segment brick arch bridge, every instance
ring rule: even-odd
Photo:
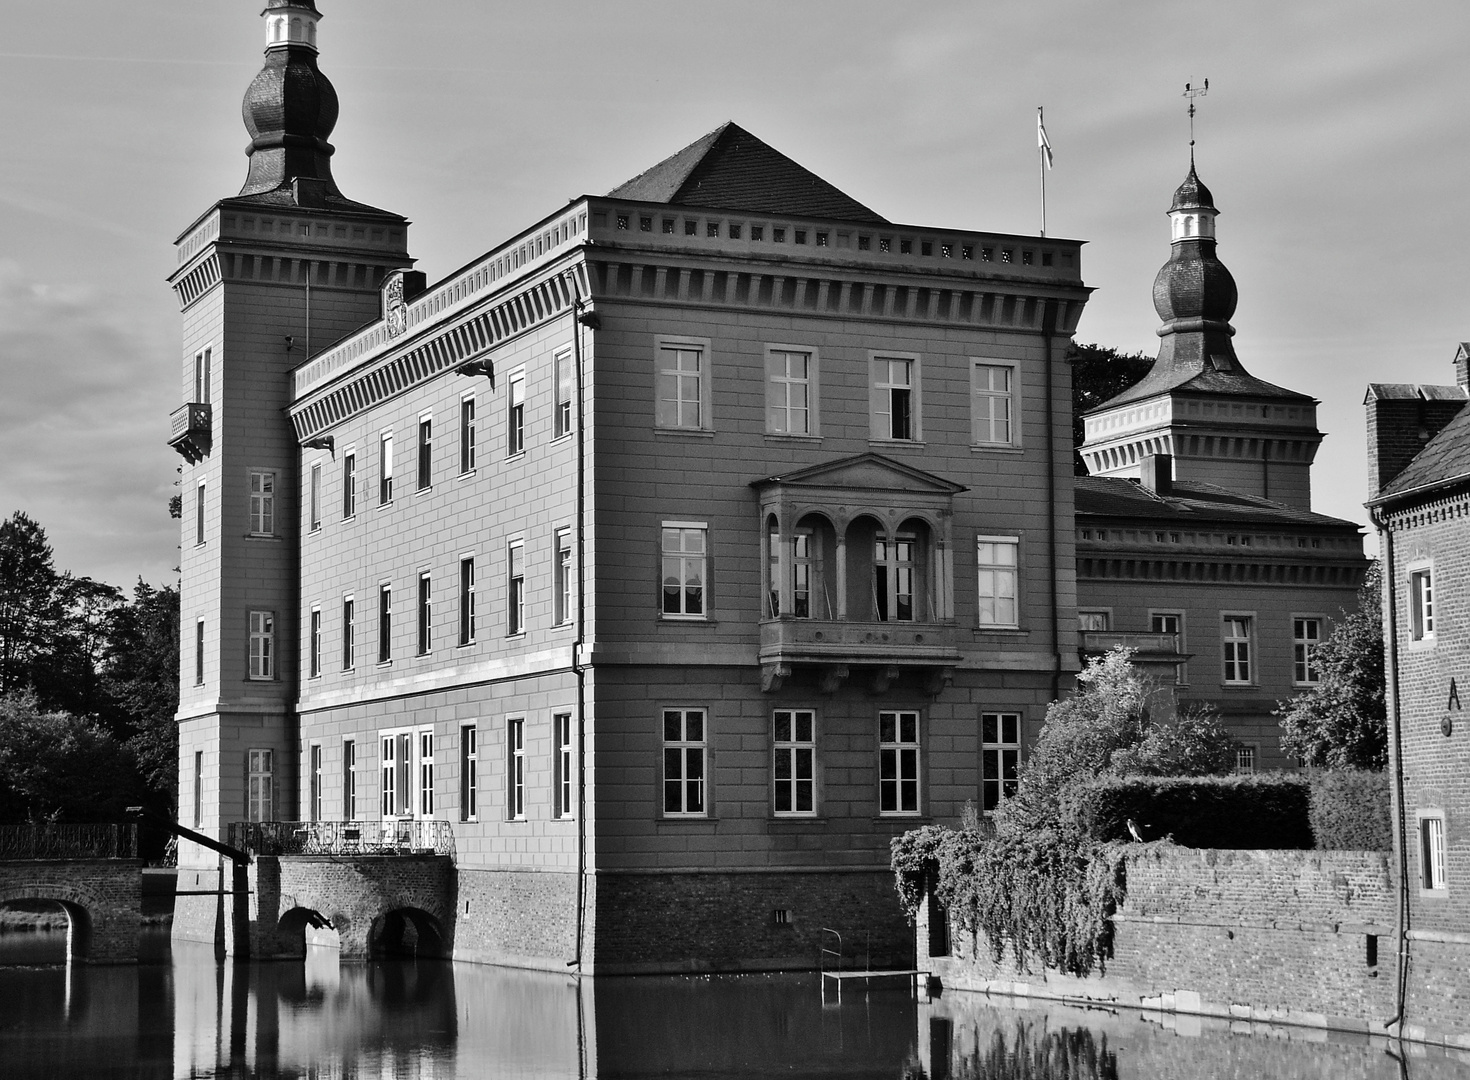
[[[137,961],[141,902],[141,861],[134,859],[48,859],[0,861],[0,904],[23,900],[53,901],[59,904],[69,916],[68,955],[73,960],[91,963],[129,963]]]

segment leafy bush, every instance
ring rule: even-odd
[[[1393,847],[1388,777],[1385,772],[1362,770],[1331,770],[1313,773],[1309,779],[1310,797],[1310,821],[1317,848],[1325,850],[1389,851]]]
[[[1095,842],[1128,841],[1127,820],[1135,820],[1146,842],[1167,837],[1180,845],[1203,848],[1254,849],[1312,848],[1307,778],[1292,774],[1270,773],[1257,775],[1195,777],[1103,776],[1073,790],[1065,810],[1078,831]]]
[[[939,825],[928,825],[907,832],[891,839],[891,866],[894,871],[900,904],[911,922],[915,919],[926,892],[936,887],[940,871],[940,849],[955,831]]]

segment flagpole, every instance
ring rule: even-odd
[[[1040,181],[1041,211],[1041,220],[1040,237],[1046,237],[1046,189],[1045,184],[1046,162],[1046,148],[1042,141],[1038,138],[1038,162]],[[1038,132],[1044,132],[1044,124],[1043,107],[1038,106]]]

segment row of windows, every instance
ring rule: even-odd
[[[661,812],[669,818],[703,818],[711,813],[709,716],[705,708],[670,708],[662,711]],[[818,714],[815,709],[777,709],[772,712],[770,785],[772,814],[779,817],[817,817],[821,808]],[[379,812],[383,818],[435,817],[436,753],[434,729],[426,728],[379,732]],[[915,816],[922,813],[923,762],[920,712],[908,710],[883,710],[877,716],[877,803],[880,816]],[[981,713],[982,756],[981,805],[987,813],[1015,791],[1021,752],[1020,713]],[[557,820],[576,816],[572,714],[564,711],[551,716],[551,816]],[[514,821],[527,820],[527,717],[510,717],[504,723],[504,819]],[[479,724],[459,728],[460,821],[474,821],[480,818],[480,757],[483,747]],[[274,810],[274,751],[254,748],[247,753],[247,814],[250,820],[270,820]],[[308,745],[305,817],[324,821],[329,814],[322,743]],[[357,739],[343,741],[341,807],[344,820],[359,819]],[[196,755],[195,825],[201,824],[202,755]]]
[[[1254,685],[1257,680],[1254,668],[1256,617],[1249,614],[1221,613],[1221,680],[1228,685]],[[1293,679],[1294,685],[1313,686],[1321,681],[1317,652],[1322,640],[1323,619],[1315,616],[1293,616],[1291,620]],[[1150,632],[1158,634],[1183,634],[1184,612],[1151,612],[1150,617]],[[1082,632],[1111,630],[1111,613],[1106,610],[1085,610],[1079,610],[1079,628]],[[1186,665],[1176,665],[1176,683],[1187,683]]]

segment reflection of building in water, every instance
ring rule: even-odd
[[[419,846],[413,822],[452,822],[458,873],[441,911],[457,957],[567,970],[629,971],[814,965],[824,926],[842,932],[847,961],[906,962],[912,946],[887,871],[889,839],[927,819],[953,820],[981,790],[1000,790],[1004,769],[1077,665],[1066,343],[1084,304],[1078,242],[895,225],[730,123],[610,193],[573,200],[434,285],[411,269],[404,218],[346,199],[329,169],[337,97],[318,68],[312,0],[268,0],[266,64],[246,95],[251,169],[243,191],[214,205],[181,236],[174,286],[184,312],[184,350],[173,443],[185,457],[180,746],[182,816],[209,833],[237,820],[305,819],[276,834],[352,858]],[[212,939],[216,899],[181,896],[176,934]],[[324,886],[311,900],[328,919],[352,911],[344,942],[376,920]],[[184,843],[181,882],[206,893],[216,859]],[[295,934],[310,920],[284,911]]]

